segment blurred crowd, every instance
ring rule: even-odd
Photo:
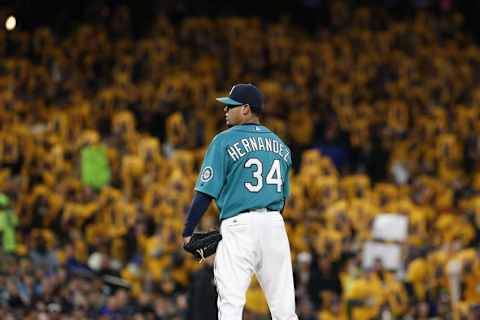
[[[291,178],[291,196],[284,211],[292,249],[299,317],[304,320],[319,319],[476,319],[480,318],[480,176],[477,172],[480,165],[480,48],[462,31],[463,17],[455,13],[439,17],[420,11],[410,20],[395,21],[379,8],[349,10],[346,1],[335,1],[330,9],[331,26],[310,35],[286,21],[265,24],[260,18],[221,17],[217,18],[190,17],[174,25],[167,17],[157,17],[148,36],[133,39],[128,9],[117,6],[107,19],[81,25],[65,38],[44,27],[31,32],[0,31],[0,221],[2,252],[0,259],[0,310],[3,319],[208,319],[206,310],[214,308],[210,264],[199,265],[183,252],[181,233],[200,162],[211,138],[224,127],[224,114],[214,98],[225,94],[235,82],[256,83],[265,94],[266,104],[262,122],[288,143],[293,152],[295,168]],[[362,267],[362,245],[372,238],[371,223],[378,213],[398,213],[409,218],[408,238],[403,247],[404,273],[388,271],[379,260],[370,268]],[[267,319],[269,309],[255,280],[247,294],[246,319]],[[216,207],[212,206],[201,222],[200,229],[207,230],[217,226]]]

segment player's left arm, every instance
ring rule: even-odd
[[[217,199],[223,186],[225,176],[226,166],[225,162],[226,153],[222,141],[217,135],[210,144],[205,155],[200,172],[195,187],[196,193],[191,205],[185,225],[183,235],[185,242],[188,242],[195,228],[203,215],[207,211],[212,199]]]
[[[212,198],[210,195],[197,191],[193,199],[188,213],[183,232],[184,242],[188,243],[193,232],[201,218],[208,209],[210,205]]]
[[[222,137],[217,135],[213,140],[209,146],[204,158],[199,176],[198,176],[195,187],[195,191],[204,193],[211,196],[212,198],[217,199],[223,187],[225,180],[228,162],[226,148],[222,141]]]

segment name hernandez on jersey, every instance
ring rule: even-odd
[[[251,152],[257,151],[261,151],[272,152],[278,154],[284,161],[288,162],[289,152],[287,147],[281,142],[275,139],[268,138],[257,136],[255,137],[251,137],[243,138],[235,142],[227,147],[228,154],[233,161],[236,161],[242,158]]]

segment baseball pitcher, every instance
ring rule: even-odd
[[[263,95],[253,84],[237,84],[232,88],[228,97],[216,98],[223,104],[228,129],[216,135],[208,147],[195,188],[196,192],[184,228],[185,249],[193,253],[196,257],[212,254],[212,245],[194,248],[196,239],[191,237],[198,222],[214,198],[220,213],[220,234],[215,242],[216,251],[214,273],[218,294],[219,320],[241,320],[247,292],[253,272],[255,273],[265,294],[273,320],[291,320],[298,319],[295,313],[295,301],[290,249],[282,213],[289,190],[288,172],[292,164],[290,150],[273,132],[260,124],[259,119],[263,106]]]

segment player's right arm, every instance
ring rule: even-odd
[[[283,189],[283,193],[284,203],[282,211],[286,206],[287,200],[289,196],[290,190],[290,176],[289,176],[292,165],[291,152],[289,148],[287,147],[289,155],[287,159],[287,168],[284,179]]]

